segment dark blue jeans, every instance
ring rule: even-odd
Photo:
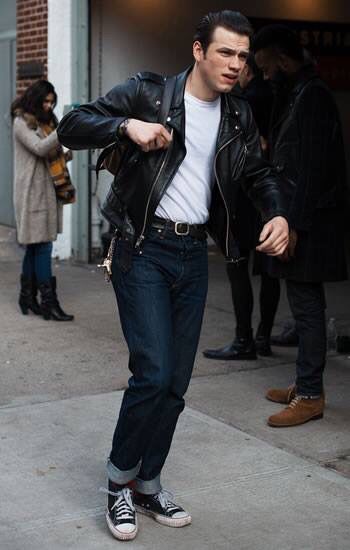
[[[52,242],[41,242],[43,243],[38,243],[26,245],[26,251],[23,259],[22,272],[26,279],[31,279],[35,276],[38,283],[39,284],[49,280],[52,275],[51,264]]]
[[[323,284],[317,283],[301,282],[286,280],[287,294],[291,310],[295,320],[299,341],[298,354],[296,364],[296,385],[298,394],[308,396],[320,396],[323,390],[323,373],[326,361],[327,344],[325,315],[326,303]]]
[[[121,269],[118,261],[123,253],[124,242],[120,240],[117,245],[113,259],[113,271],[112,280],[117,299],[121,324],[130,353],[129,366],[132,375],[124,395],[114,436],[108,467],[109,478],[120,485],[137,477],[137,487],[142,492],[150,494],[160,490],[160,473],[168,454],[178,418],[184,407],[184,395],[189,385],[198,344],[206,298],[208,282],[207,247],[206,240],[196,240],[189,236],[179,236],[168,230],[152,230],[140,253],[133,252],[132,267],[126,272]]]

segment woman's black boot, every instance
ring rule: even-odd
[[[261,321],[257,330],[255,341],[256,350],[259,356],[271,356],[272,352],[270,344],[270,340],[271,328],[266,328]]]
[[[41,294],[41,307],[43,318],[46,320],[67,321],[71,321],[75,318],[73,315],[69,315],[64,312],[60,306],[56,293],[56,279],[57,278],[53,277],[49,280],[44,282],[39,285],[39,289]]]
[[[37,287],[36,282],[34,278],[28,279],[22,274],[20,279],[21,285],[20,293],[19,298],[19,305],[21,310],[24,315],[27,315],[30,309],[34,314],[39,315],[41,314],[41,309],[37,301],[36,295],[37,293]]]
[[[57,284],[56,277],[52,275],[51,280],[51,284],[53,292],[55,303],[57,309],[60,313],[62,317],[66,318],[61,320],[64,320],[69,321],[74,320],[74,315],[68,314],[65,313],[61,307],[59,302],[58,299],[56,290],[57,288]]]

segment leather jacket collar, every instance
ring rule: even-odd
[[[289,90],[280,105],[282,108],[279,113],[279,114],[272,122],[271,131],[275,132],[276,128],[280,127],[285,120],[289,117],[293,109],[295,103],[298,97],[308,83],[318,77],[317,73],[313,65],[308,64],[303,66],[296,72],[291,81]],[[278,100],[274,105],[278,104]]]
[[[293,78],[293,82],[290,94],[293,96],[297,96],[308,82],[318,77],[317,73],[313,65],[308,64],[301,67],[295,74]]]
[[[175,88],[171,108],[169,114],[168,126],[174,129],[181,137],[183,145],[185,141],[185,115],[184,96],[187,79],[194,66],[192,65],[183,72],[177,75]],[[227,140],[236,135],[238,130],[241,130],[239,123],[239,113],[237,110],[233,110],[229,103],[228,94],[221,94],[221,120],[217,146],[217,150],[219,150]],[[231,94],[231,98],[235,94],[234,90]],[[235,125],[232,127],[232,122]]]

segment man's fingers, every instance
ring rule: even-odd
[[[283,218],[278,216],[265,225],[260,235],[260,243],[256,248],[257,251],[265,253],[272,256],[276,256],[280,255],[285,251],[289,241],[289,235],[287,221]]]
[[[284,245],[280,245],[282,246],[277,247],[272,251],[269,254],[269,255],[274,256],[279,256],[285,254],[286,254],[287,259],[289,259],[289,253],[287,247]]]
[[[169,142],[165,139],[163,135],[161,135],[156,138],[155,143],[156,147],[154,148],[166,148],[169,146]]]
[[[161,136],[164,140],[167,145],[169,145],[172,140],[172,136],[169,132],[164,126],[160,125],[160,134]]]
[[[127,129],[127,136],[133,141],[145,152],[168,147],[172,139],[172,134],[162,125],[158,123],[149,123],[134,119],[130,119]]]
[[[285,238],[283,236],[276,238],[275,234],[271,233],[266,240],[263,241],[257,248],[260,250],[266,251],[271,250],[277,246],[285,242],[287,242]]]
[[[283,234],[276,238],[273,232],[263,243],[256,248],[259,252],[263,252],[270,255],[276,255],[284,251],[288,244],[288,239]]]
[[[257,248],[257,250],[271,256],[277,256],[283,254],[287,247],[286,243],[282,243],[281,245],[277,246],[265,247],[261,247]]]
[[[270,255],[277,255],[283,253],[284,251],[287,247],[287,243],[283,241],[277,245],[275,243],[272,245],[263,244],[258,247],[257,248],[258,251]]]
[[[260,234],[259,238],[259,242],[261,242],[261,243],[266,240],[269,234],[272,230],[271,226],[268,224],[264,226]]]
[[[145,136],[145,137],[139,144],[142,150],[146,152],[164,148],[168,147],[172,139],[171,135],[163,126],[159,125],[153,125],[156,127],[152,129],[149,135]]]

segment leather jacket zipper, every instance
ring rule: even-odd
[[[151,198],[155,187],[158,181],[167,159],[171,145],[171,142],[168,148],[167,147],[166,153],[163,160],[159,170],[152,185],[147,201],[143,225],[140,236],[138,238],[135,244],[135,248],[140,248],[141,244],[145,237],[144,234],[147,223],[148,212]],[[173,133],[173,129],[171,132],[171,137]]]
[[[215,177],[219,190],[221,196],[226,210],[227,221],[226,238],[226,257],[230,256],[229,255],[228,247],[229,237],[229,212],[227,204],[220,184],[217,172],[216,165],[217,160],[218,156],[223,149],[239,137],[240,134],[238,134],[232,138],[220,147],[215,156],[214,163],[214,171]],[[245,153],[243,156],[244,156],[245,159]]]
[[[246,158],[246,155],[248,150],[246,144],[244,144],[243,154],[242,154],[238,164],[237,168],[235,172],[235,177],[239,172],[242,166],[243,165]]]

